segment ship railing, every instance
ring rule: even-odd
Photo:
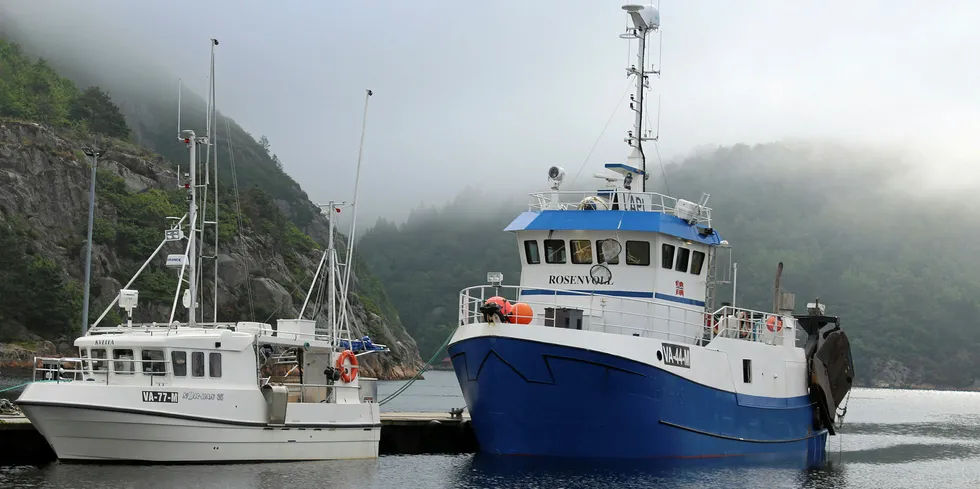
[[[55,382],[70,382],[83,380],[86,372],[82,366],[85,359],[78,357],[34,357],[32,378],[34,382],[42,381]]]
[[[711,326],[708,331],[712,338],[717,337],[723,337],[762,342],[772,344],[779,342],[778,338],[787,325],[785,319],[780,314],[732,306],[724,306],[713,313],[708,321]],[[774,329],[769,329],[770,324]]]
[[[168,334],[177,328],[185,328],[189,325],[185,322],[170,323],[162,322],[135,322],[131,324],[123,323],[113,326],[97,326],[89,329],[87,333],[91,335],[102,334],[118,334],[131,332],[137,330],[148,333],[152,336],[156,334]],[[195,323],[194,328],[209,329],[226,329],[233,330],[237,327],[238,323],[232,322],[201,322]]]
[[[716,336],[708,327],[709,315],[699,308],[673,305],[647,298],[637,298],[606,295],[600,291],[586,292],[534,287],[481,285],[463,289],[460,294],[459,305],[459,322],[460,326],[486,322],[479,309],[490,297],[499,296],[514,304],[519,299],[531,307],[533,316],[527,326],[534,327],[552,327],[545,316],[546,308],[571,308],[580,310],[582,314],[582,329],[619,334],[661,339],[667,341],[681,341],[692,344],[703,344]],[[727,337],[760,342],[768,341],[763,335],[742,336],[723,330]],[[524,289],[534,289],[534,295],[522,295]]]
[[[117,383],[130,385],[144,383],[133,379],[147,378],[146,382],[152,386],[154,382],[154,377],[162,377],[173,374],[170,359],[113,358],[82,356],[80,357],[34,357],[32,379],[38,381],[69,382],[87,380],[95,380],[94,376],[105,377],[98,379],[109,385],[114,377]],[[113,363],[111,373],[109,369],[109,362]],[[137,377],[138,373],[146,377]]]
[[[529,210],[533,211],[550,210],[613,210],[612,192],[619,192],[617,205],[619,210],[631,210],[673,214],[679,199],[666,195],[653,192],[635,192],[619,190],[606,192],[602,191],[568,190],[536,192],[530,194]],[[696,223],[710,226],[711,220],[711,207],[700,206],[695,219]]]
[[[376,386],[372,382],[377,379],[364,379],[357,385],[342,384],[338,383],[332,384],[322,384],[278,381],[274,384],[280,385],[286,388],[290,396],[295,395],[297,400],[292,402],[306,403],[311,402],[321,402],[329,397],[334,390],[340,390],[344,389],[357,391],[367,395],[367,402],[377,402]],[[263,384],[270,380],[266,377],[262,382]]]

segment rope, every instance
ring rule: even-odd
[[[420,369],[416,375],[393,393],[380,401],[379,400],[379,405],[383,405],[397,397],[415,382],[423,373],[438,357],[442,351],[448,344],[458,328],[458,327],[450,333],[446,339],[424,366]]]
[[[40,380],[36,381],[31,381],[20,384],[6,388],[0,389],[0,393],[9,391],[24,387],[33,383],[55,382],[59,382],[56,380]],[[66,381],[61,381],[64,382]]]
[[[244,229],[244,224],[240,199],[236,165],[233,148],[229,121],[226,116],[225,120],[227,143],[233,183],[233,190],[235,199],[237,216],[237,221],[241,245],[241,250],[244,258],[243,263],[245,270],[245,284],[247,293],[250,316],[251,321],[255,320],[252,290],[250,284],[250,273],[248,263],[248,254],[246,244],[246,235]]]
[[[842,411],[839,415],[839,419],[838,430],[843,426],[844,417],[846,414],[850,395],[852,390],[849,390],[847,395],[845,399],[844,407]],[[842,432],[839,438],[839,459],[838,463],[842,463]]]

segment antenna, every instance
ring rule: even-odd
[[[178,99],[177,122],[177,132],[179,136],[181,132],[181,104],[182,84],[182,80],[178,77]]]
[[[659,9],[651,5],[647,6],[632,4],[627,4],[622,7],[629,15],[633,25],[620,37],[626,39],[637,39],[639,46],[637,57],[637,63],[627,68],[627,76],[636,75],[636,92],[631,97],[631,108],[635,113],[634,127],[625,140],[633,149],[627,160],[630,166],[638,167],[644,176],[640,181],[640,191],[644,193],[647,178],[646,165],[646,159],[642,146],[643,141],[655,139],[644,135],[643,128],[644,90],[649,87],[648,74],[660,74],[656,71],[646,69],[646,53],[647,37],[650,32],[658,31],[660,26],[660,18]]]
[[[210,137],[216,138],[217,129],[216,112],[216,104],[213,48],[218,45],[218,39],[212,38],[212,44],[211,98],[212,102],[211,109],[212,113],[210,123],[214,128],[214,134],[209,137],[209,149],[212,143],[214,146],[214,173],[215,185],[213,190],[214,198],[214,267],[213,296],[212,302],[213,308],[213,322],[218,323],[218,277],[219,221],[218,176],[218,145]]]

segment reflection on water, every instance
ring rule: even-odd
[[[841,435],[828,438],[829,463],[819,469],[807,469],[795,463],[737,459],[686,460],[653,466],[652,461],[578,461],[482,455],[387,456],[373,460],[202,466],[114,466],[53,463],[44,467],[0,467],[0,488],[233,488],[237,489],[322,487],[329,488],[623,488],[675,487],[680,488],[723,487],[840,489],[861,488],[977,487],[980,476],[980,394],[960,392],[912,391],[855,389]],[[443,411],[464,405],[451,372],[434,372],[408,390],[416,394],[397,399],[386,410]],[[381,383],[378,394],[395,391],[402,382]],[[607,440],[597,440],[596,449],[601,451],[603,443],[616,443],[612,433]]]

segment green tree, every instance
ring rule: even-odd
[[[130,132],[124,117],[119,109],[112,101],[109,95],[95,85],[86,89],[72,102],[69,115],[71,120],[84,122],[88,124],[90,130],[112,137],[127,138]]]

